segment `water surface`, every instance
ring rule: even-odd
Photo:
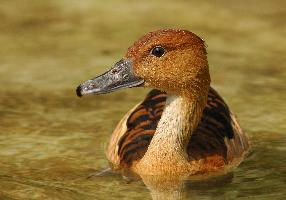
[[[149,31],[161,28],[176,27],[191,30],[205,39],[208,45],[208,56],[211,70],[212,84],[226,100],[239,119],[244,129],[251,138],[252,149],[246,160],[226,180],[189,184],[183,193],[187,199],[272,199],[284,199],[286,195],[286,124],[286,91],[286,25],[286,3],[282,0],[255,0],[229,1],[225,0],[211,1],[144,1],[140,2],[131,0],[118,1],[72,0],[44,0],[40,1],[28,0],[2,0],[0,4],[0,132],[0,199],[151,199],[150,192],[141,181],[129,182],[118,175],[109,175],[90,180],[85,178],[92,172],[106,168],[108,164],[104,152],[111,133],[116,124],[126,111],[142,99],[148,90],[144,89],[130,89],[102,96],[90,96],[79,99],[75,95],[75,88],[79,83],[104,71],[121,58],[128,47],[139,37]]]

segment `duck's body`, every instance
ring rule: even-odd
[[[187,146],[186,152],[187,152],[188,163],[183,166],[184,169],[172,166],[166,158],[162,159],[167,162],[155,166],[156,170],[152,173],[148,172],[148,167],[138,167],[147,150],[154,135],[166,104],[167,94],[158,90],[152,90],[143,101],[128,112],[118,124],[111,137],[107,152],[107,157],[112,164],[113,168],[118,169],[127,168],[140,174],[144,173],[153,174],[161,174],[166,170],[170,170],[174,173],[181,173],[180,170],[185,171],[190,171],[189,175],[200,173],[204,173],[223,169],[239,163],[241,159],[249,147],[246,135],[241,129],[235,117],[230,111],[228,107],[224,101],[213,88],[210,88],[208,95],[207,104],[204,109],[202,117],[197,127],[193,132]],[[154,160],[156,155],[152,155],[155,157],[149,159]]]
[[[100,76],[81,84],[76,91],[79,96],[90,93],[102,94],[124,87],[142,86],[156,88],[150,92],[144,100],[127,113],[117,126],[112,135],[107,152],[107,156],[114,169],[128,169],[140,175],[163,175],[188,176],[200,173],[222,170],[239,163],[249,148],[248,142],[237,121],[224,101],[210,85],[210,78],[204,42],[196,35],[188,31],[168,29],[148,33],[129,48],[124,58],[116,64],[111,70]]]

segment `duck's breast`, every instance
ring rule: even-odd
[[[203,112],[202,118],[197,128],[192,135],[187,148],[188,154],[191,161],[202,160],[206,160],[206,165],[210,165],[207,162],[213,163],[219,165],[224,165],[229,163],[235,158],[242,156],[244,152],[248,149],[248,142],[246,136],[242,131],[235,117],[230,111],[228,107],[224,101],[213,88],[210,88],[207,104]],[[143,101],[126,114],[124,118],[120,121],[112,135],[107,153],[107,157],[115,167],[131,167],[133,162],[141,159],[145,154],[154,134],[158,123],[161,117],[166,101],[166,93],[156,90],[152,90]]]

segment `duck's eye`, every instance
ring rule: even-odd
[[[163,47],[159,46],[156,46],[151,50],[151,54],[157,57],[162,57],[165,53],[165,49]]]

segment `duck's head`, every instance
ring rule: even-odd
[[[133,44],[128,50],[124,57],[118,62],[108,71],[97,77],[89,80],[78,86],[77,91],[78,96],[91,93],[100,94],[111,92],[121,88],[125,88],[139,86],[156,88],[168,93],[181,94],[188,94],[194,96],[201,95],[207,93],[210,85],[210,79],[205,45],[203,40],[193,33],[185,30],[180,30],[168,29],[166,30],[160,30],[148,33]]]

